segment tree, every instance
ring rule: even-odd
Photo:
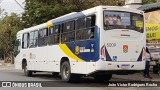
[[[64,14],[68,13],[68,12],[67,8],[63,6],[63,4],[62,0],[33,0],[35,1],[31,0],[26,0],[25,12],[22,17],[22,18],[24,22],[24,27],[29,27],[42,23],[47,22],[49,20]]]
[[[16,38],[16,33],[20,30],[22,29],[22,22],[20,17],[14,13],[13,12],[10,16],[6,16],[2,19],[0,21],[0,27],[1,25],[0,32],[0,49],[1,51],[4,55],[4,57],[8,57],[9,55],[13,50],[14,46],[14,42]]]
[[[157,0],[142,0],[142,3],[145,4],[149,4],[157,2]]]
[[[71,12],[76,12],[74,11],[78,12],[83,10],[86,9],[96,6],[101,5],[117,5],[117,0],[25,0],[26,4],[25,7],[25,11],[22,17],[22,18],[24,22],[24,27],[29,27],[46,22],[49,20],[53,19],[62,15],[67,14]]]

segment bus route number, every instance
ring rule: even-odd
[[[110,47],[116,47],[116,43],[107,43],[107,45],[105,46]]]

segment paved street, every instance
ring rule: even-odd
[[[44,88],[48,90],[55,89],[60,90],[64,89],[71,90],[89,90],[115,90],[119,89],[128,90],[136,90],[143,89],[152,90],[153,88],[153,87],[139,88],[135,87],[105,87],[108,85],[105,83],[100,83],[96,82],[93,78],[89,77],[90,78],[82,78],[82,80],[78,82],[74,83],[70,83],[62,82],[60,77],[59,76],[55,77],[52,76],[51,73],[41,72],[34,74],[33,77],[28,77],[24,76],[23,71],[21,70],[15,70],[12,65],[8,65],[8,66],[2,68],[2,66],[0,66],[0,81],[52,81],[52,87]],[[154,78],[152,79],[148,79],[143,77],[141,72],[137,74],[129,75],[114,75],[111,81],[160,81],[160,76],[156,75],[157,74],[152,74],[150,75]],[[0,90],[9,90],[9,88],[0,88]],[[159,88],[154,86],[154,90],[158,90]],[[37,88],[33,90],[40,90],[43,88]],[[12,90],[16,89],[15,90],[21,89],[23,88],[14,88]],[[24,88],[23,89],[27,90],[32,89],[28,88]],[[46,84],[51,84],[47,82],[46,82]]]

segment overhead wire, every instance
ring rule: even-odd
[[[17,0],[13,0],[15,3],[12,3],[12,4],[17,4],[21,8],[19,10],[21,9],[24,10],[23,6]],[[0,0],[0,3],[2,5],[2,3],[11,3],[11,2],[3,2],[4,0]],[[12,9],[2,9],[2,10],[16,11],[16,10],[12,10]],[[2,14],[3,12],[1,12],[1,14],[0,14],[0,19],[4,15]],[[10,6],[11,7],[11,6]],[[18,10],[18,9],[17,9]]]
[[[18,5],[24,10],[23,6],[16,0],[14,0],[17,4]]]

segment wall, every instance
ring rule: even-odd
[[[146,29],[146,37],[150,44],[152,44],[160,46],[160,10],[155,10],[157,11],[153,11],[145,13],[145,17]]]

